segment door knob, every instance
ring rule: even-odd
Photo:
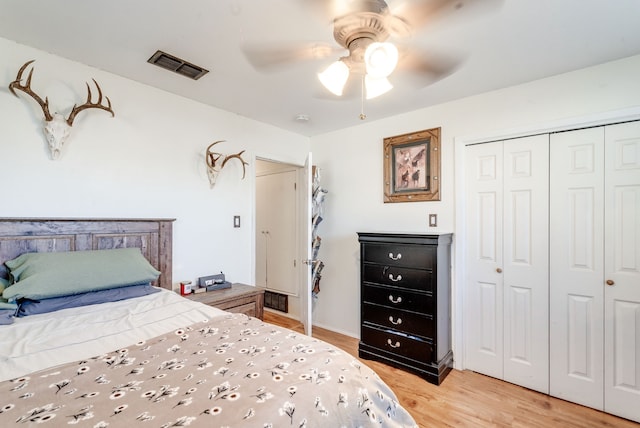
[[[502,269],[501,268],[497,268],[496,271],[498,273],[502,273]]]
[[[606,284],[609,286],[611,286],[615,284],[615,282],[614,281],[609,279],[610,280],[606,280]]]

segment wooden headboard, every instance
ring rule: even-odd
[[[0,277],[7,278],[5,262],[14,258],[23,253],[90,250],[137,247],[147,259],[161,274],[155,285],[172,290],[172,224],[175,219],[55,219],[29,218],[0,218]]]

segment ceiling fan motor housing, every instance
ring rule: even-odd
[[[347,49],[351,50],[351,45],[355,40],[362,39],[367,39],[373,42],[383,42],[389,38],[389,33],[383,20],[381,15],[369,12],[363,12],[361,13],[351,14],[341,17],[335,19],[334,24],[334,37],[336,42]]]
[[[379,14],[368,12],[361,12],[337,18],[334,22],[334,37],[337,43],[349,50],[349,56],[344,58],[351,69],[355,72],[364,72],[364,57],[367,47],[372,43],[386,41],[390,35],[385,25],[383,20]]]

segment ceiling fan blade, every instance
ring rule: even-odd
[[[410,72],[420,75],[428,82],[432,83],[445,77],[456,71],[463,62],[463,58],[431,52],[426,52],[403,46],[399,46],[400,56],[397,68],[395,72]]]
[[[394,2],[389,1],[390,5],[389,7],[391,15],[393,15],[409,24],[415,31],[429,23],[458,11],[466,13],[479,13],[489,11],[502,6],[504,0],[402,0]]]
[[[303,44],[287,45],[275,48],[271,45],[254,45],[242,47],[242,50],[245,56],[255,69],[262,71],[271,71],[297,62],[321,59],[332,57],[338,58],[345,50],[336,46],[326,43],[307,43]]]
[[[336,18],[344,16],[349,14],[361,12],[373,12],[378,13],[387,8],[386,2],[379,0],[301,0],[306,5],[313,11],[315,15],[326,21],[332,21]]]

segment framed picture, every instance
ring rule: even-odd
[[[440,127],[397,136],[385,138],[383,143],[384,177],[384,203],[426,201],[440,201],[440,193],[439,188],[440,178],[439,174],[440,166]]]

